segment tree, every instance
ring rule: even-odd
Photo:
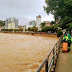
[[[33,25],[32,30],[35,32],[39,31],[38,30],[38,28],[34,26]]]
[[[66,28],[72,29],[72,23],[70,23],[66,25],[68,27]]]
[[[14,29],[9,29],[8,31],[12,32],[13,30]]]
[[[32,31],[31,26],[30,28],[29,26],[28,31]]]
[[[60,26],[60,27],[64,28],[62,29],[66,28],[66,26],[67,24],[72,22],[72,0],[45,0],[45,2],[47,6],[44,6],[44,9],[47,13],[48,15],[50,13],[54,15],[55,21],[61,21],[59,22]]]
[[[59,26],[58,24],[54,24],[53,26],[47,26],[43,27],[41,31],[44,32],[46,32],[51,31],[52,33],[57,32],[57,30]]]
[[[70,31],[71,32],[72,27],[72,23],[70,23],[66,25],[67,27],[66,31],[67,30],[68,33]]]
[[[53,21],[51,21],[52,26],[54,24],[56,23]]]
[[[22,32],[23,30],[24,29],[20,29],[18,30]]]
[[[51,27],[47,26],[45,27],[43,27],[41,31],[42,32],[46,32],[51,31]]]
[[[45,25],[44,21],[42,24],[41,22],[41,24],[42,29]]]
[[[34,26],[33,27],[29,27],[28,30],[29,31],[37,32],[38,30],[38,28]]]
[[[5,25],[5,21],[0,20],[0,26],[4,26]]]

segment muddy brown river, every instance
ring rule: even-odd
[[[52,49],[54,45],[57,41],[59,39],[50,37],[32,36],[28,35],[14,34],[10,34],[0,33],[0,72],[36,72],[37,69],[45,58],[50,50]]]

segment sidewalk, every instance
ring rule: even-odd
[[[71,46],[71,51],[68,53],[62,53],[62,47],[60,51],[60,52],[57,63],[55,72],[72,72],[72,43]]]

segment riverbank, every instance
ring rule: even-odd
[[[53,34],[41,32],[37,33],[25,32],[0,32],[0,33],[4,33],[13,34],[21,34],[28,35],[37,36],[50,37],[57,37],[57,34]]]

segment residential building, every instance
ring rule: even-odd
[[[22,29],[22,26],[18,26],[19,29]]]
[[[41,29],[41,24],[40,26],[41,22],[41,16],[39,14],[36,18],[36,27],[38,27],[38,31],[42,30]]]
[[[18,26],[19,29],[23,29],[24,32],[26,28],[26,25],[22,26]]]
[[[51,23],[49,21],[45,21],[44,20],[45,26],[51,26]]]
[[[31,25],[36,26],[36,25],[35,21],[30,21],[29,25]]]
[[[17,29],[18,27],[18,18],[17,20],[14,16],[13,18],[10,18],[6,19],[5,24],[5,29]]]

